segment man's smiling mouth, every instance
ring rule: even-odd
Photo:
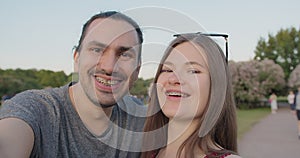
[[[98,82],[106,86],[113,86],[118,84],[119,83],[121,82],[118,80],[107,80],[103,78],[99,77],[95,76],[97,77],[95,77]]]

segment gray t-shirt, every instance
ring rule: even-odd
[[[53,157],[88,158],[96,158],[101,157],[105,158],[120,157],[139,157],[139,153],[142,139],[142,132],[145,119],[146,110],[146,106],[137,104],[132,98],[131,96],[125,96],[118,104],[114,106],[110,120],[112,120],[107,130],[100,136],[93,135],[85,126],[77,113],[73,107],[68,92],[69,84],[62,87],[44,90],[31,90],[20,93],[11,99],[6,101],[0,110],[0,119],[10,117],[14,117],[22,119],[30,125],[34,132],[34,146],[30,157],[55,158]]]
[[[296,103],[295,108],[296,110],[300,110],[300,92],[299,91],[296,95],[295,98],[296,96],[295,100],[296,98],[296,102],[294,103]]]

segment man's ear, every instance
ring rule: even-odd
[[[132,86],[134,83],[134,82],[138,80],[140,71],[141,65],[138,65],[134,71],[132,73],[131,78],[130,76],[131,82],[129,83],[133,84],[129,86],[132,87]]]
[[[134,81],[138,80],[138,76],[140,71],[141,65],[139,64],[133,73],[133,79]]]
[[[136,80],[137,82],[138,78],[138,77],[140,69],[141,66],[139,64],[136,69],[132,72],[132,74],[130,78],[130,82],[128,83],[130,83],[129,88],[130,90],[132,88]]]
[[[80,53],[79,52],[75,50],[73,56],[74,63],[73,68],[74,68],[74,72],[78,72],[79,63],[79,59]]]

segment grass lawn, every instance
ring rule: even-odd
[[[240,109],[237,110],[237,114],[238,132],[238,139],[241,139],[243,135],[244,134],[251,129],[253,125],[261,120],[261,119],[269,114],[270,114],[270,108],[266,107],[267,108],[248,109],[247,110],[245,109],[240,110]]]

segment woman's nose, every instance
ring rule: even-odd
[[[182,82],[180,78],[178,73],[174,72],[172,72],[169,77],[168,80],[169,84],[175,85],[179,85],[183,83]]]

